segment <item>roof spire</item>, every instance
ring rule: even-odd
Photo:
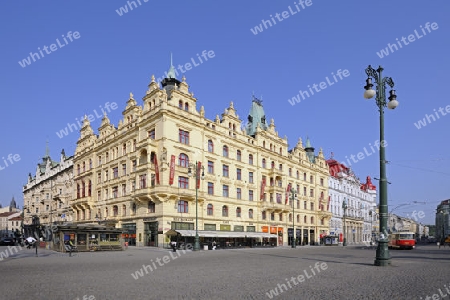
[[[46,141],[46,148],[45,157],[49,157],[49,152],[48,139]]]
[[[175,69],[173,65],[172,53],[171,52],[170,59],[170,66],[169,70],[167,74],[167,78],[176,78],[176,73]]]

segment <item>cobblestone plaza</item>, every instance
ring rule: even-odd
[[[391,251],[392,267],[374,267],[375,250],[359,246],[338,247],[310,246],[295,248],[243,249],[193,252],[188,250],[174,253],[167,250],[152,248],[130,248],[124,251],[74,253],[70,258],[68,254],[40,249],[36,258],[34,249],[16,248],[17,252],[8,251],[8,247],[1,247],[0,251],[14,253],[0,262],[1,276],[0,286],[2,299],[196,299],[446,299],[450,289],[450,249],[429,245],[418,245],[415,250]]]

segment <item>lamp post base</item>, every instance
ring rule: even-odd
[[[376,266],[390,266],[391,262],[388,247],[388,242],[385,240],[380,240],[379,242],[378,240],[378,245],[376,251],[376,258],[374,262],[375,267]]]
[[[195,239],[193,251],[199,251],[200,249],[199,238],[198,234],[196,234]]]

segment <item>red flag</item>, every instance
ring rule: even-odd
[[[169,185],[172,185],[174,180],[175,164],[175,155],[171,155],[170,169],[169,178]]]
[[[154,163],[155,167],[156,179],[156,183],[159,184],[160,184],[159,171],[159,169],[156,155],[154,155]]]
[[[329,207],[331,198],[331,196],[329,196],[327,207],[327,211],[329,211]]]
[[[264,191],[266,183],[266,181],[267,180],[263,179],[261,185],[260,200],[262,200],[264,196]]]
[[[288,184],[286,193],[286,197],[285,206],[288,202],[288,199],[291,188],[291,184]]]
[[[198,162],[197,167],[197,174],[196,172],[197,178],[196,177],[197,181],[197,189],[201,188],[200,187],[200,181],[201,173],[200,175],[201,167],[201,162]]]

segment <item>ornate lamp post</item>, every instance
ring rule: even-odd
[[[292,222],[293,226],[292,239],[291,246],[292,248],[296,248],[295,231],[295,226],[294,219],[295,221],[294,214],[295,201],[297,197],[297,191],[294,189],[290,189],[292,204]]]
[[[195,197],[196,201],[196,233],[193,252],[194,251],[196,251],[200,250],[199,238],[198,231],[198,193],[199,183],[200,179],[204,180],[204,166],[201,166],[200,162],[196,161],[195,165],[191,164],[189,164],[188,172],[188,176],[191,177],[194,175],[196,180],[195,183],[195,189],[196,193]],[[194,167],[194,173],[192,173],[192,167]],[[200,174],[200,169],[201,171],[201,177]]]
[[[344,221],[343,228],[344,234],[343,232],[344,237],[343,242],[343,246],[347,246],[346,233],[346,214],[347,204],[345,198],[343,201],[342,207],[344,211],[343,212],[343,217]]]
[[[380,237],[376,252],[376,258],[374,264],[377,266],[386,266],[390,265],[390,257],[388,249],[388,241],[387,236],[384,236],[384,232],[387,232],[388,207],[386,167],[384,140],[384,107],[388,107],[390,109],[395,109],[399,104],[396,98],[395,90],[389,90],[389,102],[386,102],[386,97],[385,92],[386,84],[392,88],[394,87],[394,83],[391,77],[382,77],[383,68],[380,65],[377,70],[373,69],[369,64],[365,71],[368,77],[366,81],[364,96],[364,98],[369,99],[373,98],[376,94],[376,104],[379,110],[380,116],[380,186],[380,204],[379,208],[380,224]],[[372,78],[375,79],[376,87],[376,91],[372,89]]]

